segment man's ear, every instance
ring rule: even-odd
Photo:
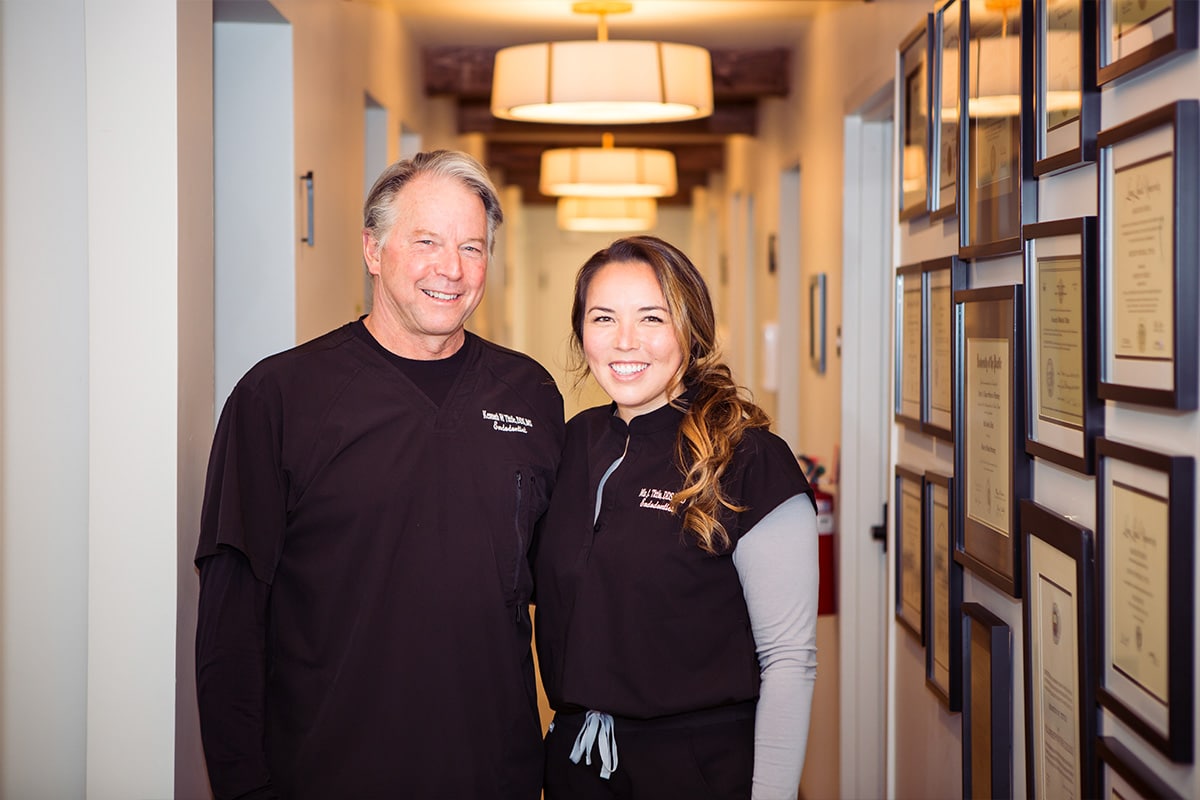
[[[380,249],[379,244],[372,230],[368,228],[362,229],[362,240],[363,256],[364,262],[368,271],[371,275],[380,275]]]

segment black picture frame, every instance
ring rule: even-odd
[[[923,377],[921,411],[921,431],[935,438],[953,442],[953,408],[954,374],[953,348],[954,290],[961,287],[964,267],[955,255],[922,262],[923,321],[922,340]]]
[[[1133,3],[1126,0],[1099,0],[1098,83],[1103,85],[1140,74],[1177,55],[1197,48],[1197,3],[1193,0],[1170,0],[1158,3]],[[1131,18],[1124,20],[1122,14],[1133,14]]]
[[[930,43],[930,200],[929,205],[931,221],[952,218],[957,215],[960,179],[960,141],[959,128],[963,77],[960,54],[962,24],[961,0],[948,0],[935,10],[931,24]]]
[[[926,471],[924,475],[923,506],[923,523],[926,533],[925,571],[926,575],[925,596],[926,684],[950,712],[959,712],[962,707],[962,627],[959,623],[962,603],[962,567],[953,560],[953,529],[955,517],[953,503],[953,477],[934,471]]]
[[[1023,288],[1020,284],[955,291],[955,380],[954,447],[957,518],[954,559],[972,572],[1017,599],[1021,596],[1021,544],[1018,503],[1030,493],[1031,473],[1024,445],[1024,319]]]
[[[1025,451],[1031,455],[1088,475],[1094,470],[1094,440],[1103,433],[1105,409],[1097,393],[1099,293],[1097,277],[1097,228],[1095,216],[1026,225],[1023,229],[1025,301],[1026,428]]]
[[[922,265],[918,263],[897,267],[895,281],[895,342],[894,421],[915,430],[921,430],[926,378],[926,363],[924,355],[924,305]]]
[[[898,220],[903,221],[927,214],[929,202],[929,112],[930,106],[929,35],[932,18],[931,14],[906,36],[899,46],[897,54],[900,89],[900,110],[897,118],[900,122],[897,133],[900,184],[897,198]]]
[[[1122,743],[1114,737],[1107,736],[1098,738],[1096,746],[1101,768],[1098,782],[1102,797],[1109,798],[1119,797],[1128,800],[1184,800],[1183,795],[1179,794],[1142,762]]]
[[[1163,453],[1106,438],[1097,439],[1097,575],[1101,601],[1099,611],[1097,692],[1099,703],[1167,757],[1181,763],[1193,763],[1194,654],[1195,458]]]
[[[1021,501],[1021,526],[1025,539],[1023,625],[1026,789],[1028,797],[1096,797],[1095,743],[1097,720],[1093,675],[1095,601],[1093,531],[1029,500]],[[1052,783],[1055,791],[1046,791]]]
[[[1092,0],[1036,0],[1035,81],[1036,147],[1035,176],[1049,175],[1095,161],[1096,141],[1100,118],[1099,94],[1096,81],[1096,3]]]
[[[1099,236],[1102,337],[1099,392],[1100,398],[1184,410],[1197,409],[1197,341],[1200,337],[1195,311],[1200,300],[1196,266],[1200,251],[1200,203],[1197,186],[1200,181],[1200,161],[1195,143],[1200,132],[1200,101],[1193,99],[1174,102],[1098,133],[1100,167]],[[1170,198],[1162,185],[1171,182]]]
[[[964,602],[961,607],[963,654],[962,776],[964,797],[983,797],[999,800],[1012,797],[1013,728],[1012,713],[1012,648],[1010,627],[1002,620],[978,602]]]
[[[926,537],[923,509],[923,474],[897,464],[895,471],[894,493],[895,535],[894,552],[896,573],[895,586],[895,619],[923,645],[925,638],[923,622],[926,604],[924,588],[926,567],[925,563]]]
[[[960,168],[959,255],[963,260],[1020,252],[1022,223],[1036,220],[1037,192],[1032,170],[1034,133],[1033,114],[1033,0],[1022,0],[1011,12],[1008,5],[994,12],[984,0],[962,0],[963,32],[962,121],[959,127],[961,161]]]

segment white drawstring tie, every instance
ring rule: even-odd
[[[586,765],[591,765],[591,752],[593,744],[597,744],[602,766],[599,777],[606,780],[617,769],[618,756],[612,717],[608,714],[590,710],[586,714],[584,723],[576,738],[570,757],[571,761],[578,764],[581,757],[586,757]]]

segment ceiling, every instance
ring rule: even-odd
[[[695,44],[709,48],[713,58],[715,111],[709,119],[680,123],[628,126],[560,126],[499,120],[490,114],[489,101],[492,61],[497,48],[542,41],[596,38],[597,16],[572,12],[572,0],[342,0],[392,9],[402,16],[414,39],[422,44],[427,95],[448,96],[455,99],[459,132],[478,132],[484,136],[489,167],[503,171],[507,183],[521,186],[525,202],[551,202],[537,191],[537,174],[542,150],[558,146],[599,146],[602,132],[612,131],[617,146],[653,146],[675,152],[680,192],[659,202],[687,204],[693,187],[706,185],[711,173],[723,169],[724,139],[733,133],[755,134],[756,104],[763,97],[788,95],[791,49],[813,17],[834,4],[870,0],[633,0],[633,11],[607,17],[609,39],[650,39]]]

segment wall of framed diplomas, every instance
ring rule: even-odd
[[[892,375],[892,562],[896,706],[918,722],[895,718],[895,796],[1080,797],[1200,797],[1200,668],[1197,476],[1200,434],[1200,4],[1193,0],[935,0],[925,18],[896,42],[895,107],[896,187]],[[944,770],[909,769],[930,749],[961,754]]]

